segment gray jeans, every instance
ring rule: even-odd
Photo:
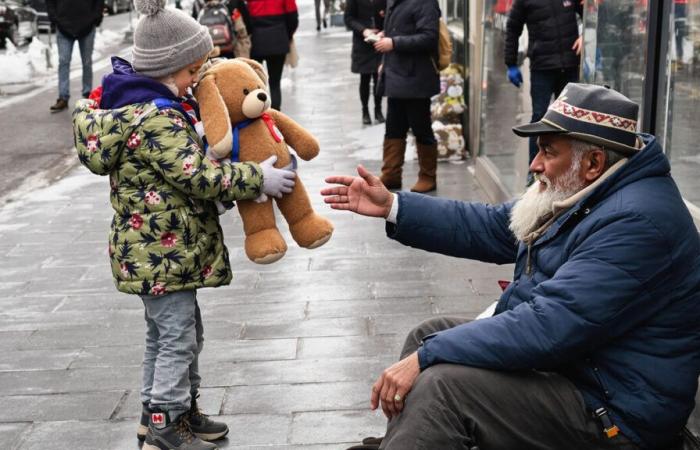
[[[196,298],[196,290],[175,292],[161,296],[141,296],[145,308],[146,334],[143,367],[143,386],[141,392],[141,401],[161,410],[180,412],[189,409],[192,396],[197,392],[201,382],[198,367],[198,357],[203,347],[203,328],[200,311]]]
[[[65,35],[58,30],[56,32],[56,39],[59,57],[58,79],[59,97],[66,100],[70,99],[70,67],[74,42],[78,41],[80,51],[82,66],[82,94],[85,98],[91,91],[93,78],[92,63],[92,56],[96,30],[94,27],[88,34],[80,38],[76,38]]]
[[[438,364],[422,371],[406,397],[403,412],[389,422],[386,436],[379,448],[389,450],[454,450],[463,450],[478,446],[479,450],[517,450],[606,449],[632,450],[639,448],[621,434],[610,439],[603,434],[601,424],[587,412],[581,395],[572,383],[564,377],[552,372],[526,371],[514,372],[496,371],[452,364]],[[424,322],[409,333],[403,348],[401,358],[410,354],[418,348],[422,339],[429,334],[467,322],[465,318],[440,317]]]

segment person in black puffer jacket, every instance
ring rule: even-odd
[[[290,43],[299,24],[297,6],[295,0],[248,0],[247,3],[250,16],[250,29],[248,30],[252,37],[251,57],[261,63],[266,60],[269,80],[272,108],[280,110],[281,102],[281,89],[280,85],[285,58],[290,49]]]
[[[552,96],[557,97],[568,82],[578,82],[581,45],[576,14],[582,17],[582,6],[580,0],[514,0],[507,20],[504,52],[508,78],[516,87],[520,87],[523,78],[517,63],[518,41],[524,25],[527,25],[529,37],[527,56],[530,60],[532,115],[531,122],[537,122],[542,118],[548,107]],[[535,138],[530,139],[529,163],[538,152]]]
[[[385,14],[383,37],[374,45],[375,50],[383,54],[382,65],[379,76],[378,90],[388,97],[385,138],[383,148],[382,182],[390,189],[400,189],[407,133],[410,128],[415,136],[419,163],[418,182],[410,189],[415,192],[428,192],[436,189],[437,145],[431,126],[430,98],[439,93],[439,73],[437,67],[438,40],[440,11],[436,0],[388,0]]]
[[[74,42],[78,40],[82,64],[82,95],[86,99],[92,89],[92,55],[96,29],[101,24],[104,6],[104,0],[47,0],[46,3],[48,16],[52,23],[56,25],[56,42],[59,56],[58,83],[59,97],[54,105],[50,107],[51,112],[58,112],[67,109],[70,96],[70,64]]]

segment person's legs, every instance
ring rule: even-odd
[[[58,101],[50,108],[52,112],[57,112],[67,108],[70,95],[70,66],[73,46],[75,39],[62,33],[58,29],[56,32],[56,42],[58,50],[59,59],[58,76]]]
[[[385,126],[385,136],[383,144],[383,162],[380,179],[385,186],[389,189],[400,189],[402,183],[401,176],[406,144],[406,136],[409,128],[409,124],[406,112],[406,105],[404,99],[392,98],[388,98],[387,103],[387,118]]]
[[[271,97],[271,107],[280,111],[281,103],[281,81],[285,58],[286,55],[273,55],[264,57],[267,64]]]
[[[373,87],[374,99],[374,105],[375,107],[374,112],[375,120],[379,123],[384,123],[386,119],[385,118],[382,112],[382,95],[377,95],[377,91],[378,73],[374,71],[371,75]]]
[[[561,93],[565,86],[570,82],[579,82],[579,71],[578,66],[574,68],[570,68],[562,69],[557,75],[554,85],[553,90],[553,95],[556,99]]]
[[[92,57],[96,30],[94,27],[92,31],[85,36],[78,39],[81,57],[82,67],[82,94],[84,98],[87,98],[92,89],[93,74],[92,67]]]
[[[417,152],[419,163],[419,168],[418,181],[411,189],[411,191],[425,193],[436,189],[437,145],[432,128],[432,121],[430,111],[430,98],[423,99],[412,99],[408,101],[407,110],[407,115],[410,126],[416,139]]]
[[[362,108],[362,114],[363,124],[367,125],[371,124],[371,119],[369,113],[368,104],[370,93],[370,88],[371,74],[367,74],[361,73],[360,78],[359,92]]]
[[[189,373],[190,387],[192,398],[195,398],[201,384],[201,377],[199,373],[198,359],[203,349],[204,344],[203,325],[200,308],[196,299],[196,292],[195,295],[195,325],[196,347],[193,359],[189,367]]]
[[[548,70],[531,70],[530,91],[532,106],[532,112],[531,123],[539,121],[545,114],[551,100],[554,89],[555,81],[557,76],[556,71]],[[528,163],[531,163],[538,151],[536,141],[536,137],[531,137],[529,141],[529,159]]]
[[[196,291],[180,291],[162,296],[143,296],[147,316],[153,323],[157,329],[157,353],[153,367],[153,379],[150,394],[150,403],[151,409],[170,412],[171,420],[190,409],[190,367],[194,360],[198,350],[196,323]]]
[[[155,323],[149,316],[146,308],[145,299],[141,298],[144,303],[144,318],[146,325],[145,347],[142,368],[142,387],[140,393],[140,399],[143,405],[142,410],[142,414],[137,432],[137,437],[141,440],[145,439],[148,429],[148,425],[151,411],[150,410],[151,392],[153,385],[153,379],[158,349],[159,332]]]
[[[316,26],[317,31],[320,31],[321,27],[321,12],[320,10],[321,0],[314,0],[314,4],[316,21],[317,27]]]

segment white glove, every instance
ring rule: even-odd
[[[292,192],[295,182],[296,173],[292,170],[275,168],[273,165],[277,160],[277,156],[273,155],[264,161],[260,163],[263,174],[263,184],[262,189],[263,193],[255,201],[259,203],[267,201],[267,196],[280,198],[285,194]]]

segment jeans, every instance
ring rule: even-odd
[[[544,70],[531,70],[531,88],[530,92],[532,104],[532,115],[531,122],[537,122],[543,117],[550,103],[552,96],[558,97],[561,92],[568,82],[578,82],[579,68],[575,68]],[[529,144],[529,164],[534,159],[538,151],[536,141],[537,137],[531,137]]]
[[[141,296],[145,308],[146,334],[143,364],[143,384],[141,392],[141,401],[151,407],[166,411],[182,412],[189,409],[192,395],[196,394],[201,382],[198,367],[198,357],[203,347],[203,328],[200,311],[196,298],[196,290],[175,292],[161,296]]]
[[[432,122],[430,110],[430,98],[417,98],[413,99],[395,98],[389,97],[387,101],[387,110],[385,134],[385,139],[405,139],[410,127],[416,139],[416,142],[420,144],[431,145],[436,143],[432,128]]]
[[[65,35],[58,30],[56,32],[56,36],[59,59],[58,80],[59,98],[67,100],[70,98],[70,67],[74,42],[78,41],[81,56],[82,66],[82,93],[84,97],[88,96],[92,88],[92,81],[93,77],[92,66],[92,56],[96,30],[94,27],[88,34],[80,38],[76,38]]]

